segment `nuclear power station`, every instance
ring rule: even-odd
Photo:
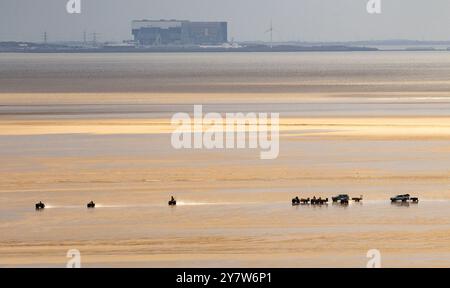
[[[227,31],[227,22],[195,22],[180,20],[136,20],[132,22],[132,33],[134,37],[134,41],[138,44],[144,46],[184,45],[219,45],[228,42]]]

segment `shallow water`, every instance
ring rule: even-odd
[[[100,204],[98,208],[89,210],[81,205],[52,204],[44,211],[36,212],[31,209],[21,209],[19,217],[1,225],[3,232],[1,249],[2,253],[1,265],[25,265],[29,261],[57,267],[64,265],[64,248],[77,248],[88,261],[85,266],[112,266],[121,264],[119,259],[105,261],[104,255],[127,255],[130,266],[156,266],[179,265],[176,259],[170,259],[167,255],[180,255],[179,259],[191,259],[188,266],[195,266],[196,261],[216,267],[228,266],[219,254],[236,255],[233,260],[242,262],[239,266],[244,266],[260,254],[266,255],[257,266],[305,267],[313,266],[365,267],[365,253],[370,249],[379,249],[385,259],[384,266],[414,266],[413,258],[423,264],[427,258],[419,254],[436,255],[432,266],[447,266],[450,262],[447,254],[450,224],[450,201],[441,201],[422,201],[418,204],[402,205],[393,205],[386,201],[367,201],[347,206],[329,204],[321,207],[307,206],[291,207],[287,201],[283,203],[222,203],[218,202],[206,203],[189,202],[173,208],[158,204],[132,204],[118,205]],[[320,257],[342,257],[342,262],[336,263],[332,260],[325,261]],[[271,261],[289,253],[286,262]],[[20,249],[26,243],[28,253]],[[212,257],[208,261],[200,260],[206,256]],[[56,242],[60,248],[50,249]],[[317,257],[316,262],[311,262],[311,258]],[[351,261],[345,261],[345,257],[350,257]]]
[[[450,123],[450,54],[443,52],[378,53],[184,54],[109,54],[53,55],[0,54],[0,204],[0,266],[65,267],[67,249],[77,248],[82,252],[83,266],[172,267],[182,266],[197,267],[365,267],[367,250],[380,249],[384,267],[450,267],[450,138],[444,130]],[[127,132],[128,126],[152,126],[138,121],[154,119],[168,121],[174,112],[191,112],[193,103],[208,103],[203,110],[217,112],[280,112],[281,118],[299,121],[299,128],[281,132],[280,157],[272,161],[259,161],[258,151],[246,150],[174,150],[170,145],[170,135],[158,132],[140,133]],[[291,207],[291,197],[332,196],[343,193],[365,197],[362,204]],[[389,196],[407,193],[420,197],[420,204],[390,205]],[[308,131],[302,124],[302,118],[323,120],[341,128],[322,127],[320,122]],[[435,128],[436,134],[425,134],[401,122],[424,120],[424,130]],[[166,206],[170,195],[177,196],[178,207]],[[33,204],[44,201],[48,207],[43,211],[35,211]],[[86,127],[99,127],[105,134],[83,132]],[[45,125],[63,127],[56,133],[49,135]],[[97,203],[97,208],[88,210],[84,207],[91,199]],[[396,125],[400,127],[392,134],[384,133]],[[372,118],[382,121],[376,124],[366,122]],[[121,125],[109,130],[114,121]],[[343,119],[350,123],[336,125]],[[73,127],[82,127],[76,134]],[[358,128],[362,133],[352,134]],[[10,133],[21,129],[19,134]]]

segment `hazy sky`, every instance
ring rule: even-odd
[[[383,10],[382,15],[369,15],[366,11],[367,0],[82,0],[82,15],[68,15],[65,10],[66,0],[0,0],[0,40],[25,40],[36,41],[42,39],[43,32],[47,30],[49,41],[74,40],[81,40],[85,29],[89,35],[96,30],[101,41],[131,39],[131,19],[175,19],[225,21],[229,21],[229,37],[238,41],[249,40],[269,40],[269,35],[264,33],[269,27],[272,19],[274,27],[274,41],[294,40],[313,41],[394,39],[450,40],[450,0],[382,0]]]

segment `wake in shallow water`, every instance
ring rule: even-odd
[[[245,205],[264,204],[261,202],[207,202],[185,201],[177,201],[177,206],[218,206],[241,205]],[[119,208],[143,208],[162,207],[166,207],[168,204],[101,204],[97,203],[95,208],[112,208],[110,209]],[[77,209],[86,208],[86,205],[64,205],[50,204],[46,204],[46,209]],[[276,203],[281,203],[280,201]]]

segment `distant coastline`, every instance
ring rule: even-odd
[[[372,51],[450,51],[450,42],[391,41],[346,42],[302,43],[293,42],[277,43],[272,45],[264,42],[246,42],[238,44],[234,43],[214,46],[206,46],[196,45],[184,46],[180,45],[156,46],[137,46],[124,43],[117,44],[111,43],[81,43],[77,42],[57,43],[11,42],[0,42],[0,53],[210,53],[219,52],[224,53],[247,52],[347,52]]]
[[[252,45],[236,47],[232,47],[216,46],[212,47],[192,46],[169,46],[147,47],[121,46],[84,47],[76,47],[72,46],[29,43],[11,42],[6,43],[8,44],[0,43],[0,52],[7,53],[7,52],[14,53],[121,53],[180,53],[187,52],[191,53],[208,52],[231,52],[229,53],[238,52],[333,52],[366,51],[377,51],[380,49],[368,47],[362,47],[339,45],[298,46],[294,45],[279,45],[271,47],[266,45]]]

